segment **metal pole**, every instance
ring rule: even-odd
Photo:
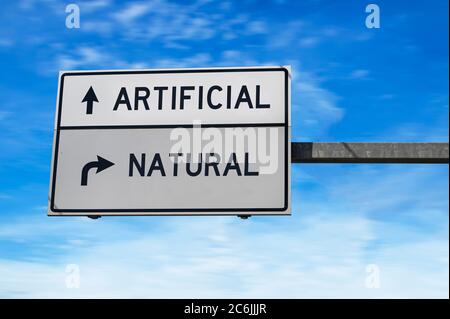
[[[336,142],[332,143],[314,142],[291,142],[291,155],[292,163],[378,163],[427,164],[449,164],[449,143],[368,143],[362,142],[358,143]]]

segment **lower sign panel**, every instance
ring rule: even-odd
[[[183,215],[196,214],[200,215],[273,214],[290,214],[289,199],[289,156],[288,129],[284,126],[276,127],[184,128],[118,129],[61,129],[57,137],[57,146],[54,157],[49,215]]]

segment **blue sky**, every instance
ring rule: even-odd
[[[448,165],[293,165],[292,178],[293,217],[255,217],[244,221],[234,217],[184,217],[102,218],[98,220],[83,218],[48,218],[46,214],[58,70],[277,65],[292,65],[292,141],[448,141],[448,1],[373,1],[381,8],[381,29],[367,29],[365,7],[369,1],[213,1],[116,1],[110,0],[76,1],[81,11],[81,29],[67,29],[65,7],[70,2],[21,0],[2,3],[0,37],[0,182],[0,297],[227,297],[308,298],[449,297],[449,264]],[[65,282],[69,263],[79,265],[81,287],[68,289]],[[379,271],[380,288],[366,288],[368,265],[376,265]]]

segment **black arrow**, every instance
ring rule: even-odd
[[[115,164],[97,155],[97,161],[93,161],[86,164],[85,165],[82,170],[81,179],[81,185],[86,187],[87,183],[89,170],[93,168],[97,168],[96,174],[114,165]]]
[[[93,110],[93,102],[99,102],[97,97],[92,87],[93,86],[91,86],[84,97],[82,101],[82,103],[85,102],[87,103],[86,114],[92,114]]]

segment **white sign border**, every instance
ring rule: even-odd
[[[216,68],[155,69],[135,70],[103,70],[81,71],[61,71],[58,84],[58,90],[54,131],[54,135],[49,192],[49,203],[48,216],[219,216],[252,215],[274,215],[278,216],[291,215],[290,206],[291,195],[290,178],[291,163],[290,122],[291,99],[290,92],[291,74],[289,66],[264,66],[262,67],[238,67]],[[87,75],[118,74],[164,74],[171,73],[175,74],[190,73],[245,72],[279,71],[284,72],[284,84],[285,89],[284,96],[284,104],[285,111],[284,122],[276,126],[284,127],[284,151],[285,155],[284,164],[284,207],[276,208],[184,208],[171,209],[169,208],[159,209],[60,209],[55,206],[55,200],[56,178],[58,162],[58,151],[61,127],[62,94],[64,87],[64,80],[65,76]],[[245,127],[253,126],[257,127],[272,126],[262,123],[252,125],[248,124],[240,124],[234,126]],[[153,128],[165,126],[170,127],[172,125],[148,125],[148,128]],[[98,128],[112,128],[106,125],[96,127]],[[187,125],[175,125],[176,127],[181,126],[185,127]],[[228,124],[224,126],[233,126],[233,124]],[[216,126],[223,126],[220,123]],[[80,127],[76,129],[84,129]]]

